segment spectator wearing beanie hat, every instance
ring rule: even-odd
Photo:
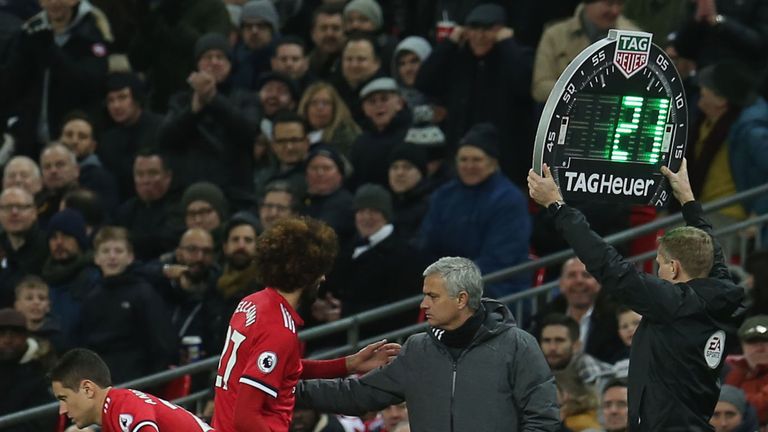
[[[271,0],[253,0],[244,4],[242,8],[240,28],[238,41],[234,48],[232,82],[234,86],[244,89],[255,90],[258,82],[258,77],[271,69],[271,59],[274,54],[276,42],[279,38],[279,16]]]
[[[221,244],[223,225],[229,216],[229,205],[221,189],[213,183],[207,182],[199,182],[189,186],[183,193],[181,201],[181,205],[185,215],[185,224],[187,228],[201,228],[209,232],[212,236],[217,247]]]
[[[82,302],[93,289],[99,278],[98,270],[93,266],[93,256],[86,231],[85,220],[78,211],[71,209],[64,209],[55,214],[48,223],[48,242],[49,256],[42,269],[41,276],[49,284],[51,307],[52,313],[60,319],[60,326],[66,343],[73,343],[76,339],[76,328],[79,318]]]
[[[279,112],[286,110],[294,113],[300,97],[299,89],[297,83],[288,76],[282,73],[269,71],[264,73],[259,77],[257,86],[258,96],[262,112],[262,118],[259,126],[262,136],[273,139],[273,119]]]
[[[759,425],[753,407],[747,403],[745,393],[740,389],[727,384],[722,386],[718,402],[710,419],[710,424],[715,428],[715,432],[752,432],[759,429]]]
[[[431,192],[438,188],[438,187],[454,177],[455,173],[452,163],[446,163],[446,159],[449,153],[445,135],[441,129],[434,125],[426,124],[428,125],[415,125],[409,129],[403,141],[423,149],[426,153],[427,159],[427,164],[428,190]]]
[[[338,152],[331,147],[319,143],[312,148],[305,162],[305,168],[307,187],[307,193],[304,203],[304,214],[323,221],[333,228],[342,243],[352,238],[354,231],[352,204],[352,194],[343,186],[346,170],[346,164]]]
[[[427,156],[423,149],[412,144],[405,143],[395,148],[389,157],[389,188],[392,192],[393,198],[393,216],[391,220],[398,235],[408,240],[417,238],[419,228],[428,208]]]
[[[383,65],[389,65],[392,59],[395,47],[397,46],[397,39],[387,34],[384,28],[384,21],[381,7],[377,0],[351,0],[344,8],[343,19],[345,32],[349,35],[354,34],[361,34],[371,38],[377,45],[381,60]]]
[[[114,176],[117,182],[120,203],[135,195],[134,189],[132,164],[135,157],[141,148],[154,145],[153,141],[163,117],[148,110],[146,106],[146,92],[144,84],[135,73],[115,73],[108,76],[106,102],[107,110],[112,123],[110,127],[103,132],[100,140],[101,145],[97,146],[96,151],[103,164]]]
[[[420,274],[426,264],[404,239],[396,234],[392,224],[393,212],[392,198],[386,188],[373,184],[366,184],[358,188],[354,198],[355,224],[357,234],[356,241],[348,243],[342,247],[337,266],[328,278],[326,286],[328,290],[342,301],[342,313],[347,316],[418,294],[421,286]],[[415,309],[400,314],[387,322],[361,327],[361,337],[365,338],[414,323],[418,314]]]
[[[134,67],[145,72],[152,78],[151,109],[159,113],[166,112],[169,99],[173,94],[186,88],[186,80],[190,72],[196,65],[196,60],[193,56],[196,36],[212,32],[227,35],[231,27],[230,17],[222,0],[186,0],[182,3],[164,0],[155,4],[159,7],[151,7],[147,14],[143,17],[135,31],[136,37],[129,57]]]
[[[211,232],[218,229],[228,217],[228,204],[224,195],[220,188],[214,184],[209,182],[199,182],[189,186],[182,196],[182,207],[185,212],[185,222],[187,229],[192,228],[201,228]]]
[[[446,256],[463,256],[473,260],[484,274],[522,263],[528,259],[528,248],[531,232],[531,223],[527,208],[527,201],[520,189],[511,183],[498,169],[498,157],[499,133],[493,125],[485,123],[473,126],[461,140],[456,158],[458,177],[446,183],[434,192],[430,201],[430,206],[422,224],[420,244],[431,259]],[[528,288],[531,284],[528,275],[521,275],[510,280],[485,286],[488,297],[496,298]]]
[[[444,120],[446,113],[444,108],[431,105],[425,95],[415,87],[416,78],[421,65],[431,53],[432,48],[427,40],[419,36],[409,36],[402,40],[396,47],[391,64],[391,75],[397,81],[404,99],[413,112],[414,123],[439,123]]]
[[[159,150],[168,154],[175,182],[186,185],[205,180],[218,185],[233,204],[238,207],[249,205],[253,187],[252,175],[253,157],[253,144],[257,136],[260,113],[258,98],[250,92],[232,87],[228,78],[232,66],[229,59],[230,50],[226,38],[218,34],[207,34],[200,37],[195,49],[197,60],[197,71],[191,73],[188,79],[190,89],[174,95],[169,104],[169,109],[158,131],[157,142]]]

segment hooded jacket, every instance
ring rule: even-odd
[[[300,381],[297,387],[297,403],[310,405],[322,411],[340,412],[344,414],[357,415],[407,401],[411,428],[415,432],[433,431],[450,432],[473,431],[526,431],[559,431],[559,417],[554,380],[537,342],[531,335],[517,327],[509,310],[501,303],[484,298],[481,306],[486,309],[486,318],[470,344],[455,360],[444,343],[435,336],[439,331],[416,334],[408,338],[400,353],[391,364],[375,370],[360,378]]]
[[[707,278],[694,278],[687,282],[673,283],[639,271],[590,229],[586,220],[578,210],[565,206],[558,211],[555,220],[556,226],[592,274],[610,294],[644,317],[633,338],[630,356],[629,385],[629,428],[630,432],[649,431],[715,431],[709,423],[720,393],[720,373],[724,362],[726,333],[733,330],[737,320],[734,315],[744,298],[744,290],[732,282],[720,247],[715,243],[713,266]],[[711,235],[711,225],[703,219],[701,205],[695,201],[684,204],[682,211],[687,225],[702,229]]]

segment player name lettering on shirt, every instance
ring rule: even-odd
[[[150,397],[146,394],[137,390],[129,389],[130,393],[131,392],[146,403],[152,405],[157,405],[157,403],[149,398]]]
[[[256,318],[256,306],[250,301],[242,300],[238,305],[234,313],[243,313],[246,315],[246,319],[245,326],[247,327],[254,323]]]

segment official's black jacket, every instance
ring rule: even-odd
[[[686,432],[715,430],[708,423],[718,399],[720,388],[719,376],[724,360],[725,333],[735,325],[733,316],[744,297],[744,290],[731,281],[719,245],[715,245],[714,264],[708,278],[693,279],[686,283],[672,283],[639,271],[592,231],[582,214],[573,208],[564,206],[555,217],[557,227],[593,276],[620,301],[642,315],[643,319],[632,341],[629,377],[629,430],[633,432],[644,431]],[[711,232],[711,226],[702,217],[702,209],[698,202],[689,202],[682,208],[686,224]]]

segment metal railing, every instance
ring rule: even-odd
[[[298,336],[303,340],[312,340],[342,331],[347,331],[347,341],[345,345],[313,354],[309,358],[318,359],[333,358],[353,352],[363,346],[381,339],[400,340],[412,334],[427,329],[427,323],[419,323],[372,338],[360,341],[359,336],[359,326],[399,313],[417,308],[422,298],[421,294],[316,327],[301,331]],[[214,370],[218,363],[218,355],[191,364],[160,372],[119,385],[124,388],[144,389],[166,383],[184,375]],[[573,250],[569,249],[483,276],[485,284],[502,281],[518,274],[547,266],[559,264],[574,256]],[[682,214],[676,213],[604,238],[610,244],[620,244],[634,239],[643,235],[656,232],[660,229],[678,225],[682,220]],[[522,316],[525,301],[531,301],[530,312],[536,313],[538,302],[533,301],[543,296],[548,300],[558,285],[556,280],[528,290],[503,297],[499,300],[507,304],[514,304],[516,316]],[[0,417],[0,430],[42,416],[56,414],[59,404],[54,402]],[[768,193],[768,183],[703,205],[706,214],[749,199],[761,195]],[[768,213],[731,225],[715,232],[716,236],[732,234],[750,227],[768,223]],[[212,390],[203,390],[173,401],[181,405],[197,402],[210,396]],[[653,258],[657,252],[651,251],[629,258],[633,262],[643,261]]]

